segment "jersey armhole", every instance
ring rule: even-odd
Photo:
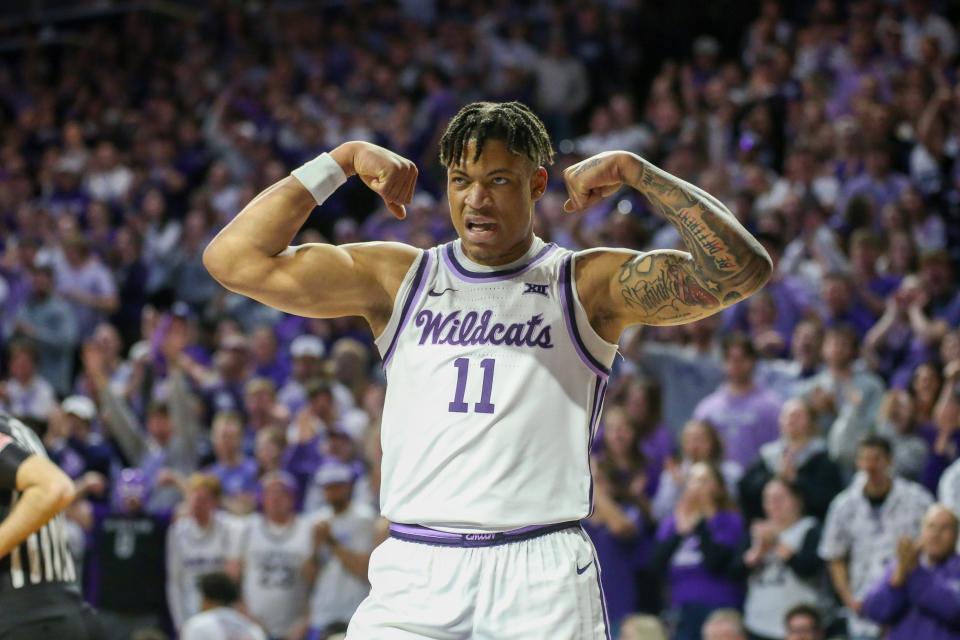
[[[607,341],[598,334],[590,324],[588,315],[582,304],[577,291],[575,273],[575,254],[571,253],[561,263],[561,291],[564,316],[568,331],[578,354],[586,365],[598,375],[608,377],[619,346]]]
[[[430,270],[434,261],[434,249],[421,250],[419,258],[412,263],[404,277],[398,290],[390,318],[383,331],[374,340],[383,361],[383,366],[386,367],[396,346],[397,339],[408,321],[414,307],[423,294]]]

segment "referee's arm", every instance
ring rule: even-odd
[[[71,504],[75,494],[74,484],[69,477],[47,458],[27,451],[15,442],[7,442],[0,451],[0,490],[17,490],[20,495],[8,515],[0,524],[0,558],[4,557],[16,546],[42,527],[59,512]]]

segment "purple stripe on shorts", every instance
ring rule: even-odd
[[[560,285],[563,315],[566,326],[575,348],[582,361],[595,373],[605,379],[609,377],[610,370],[601,363],[592,355],[584,344],[577,328],[572,286],[572,256],[568,256],[562,263],[560,277],[561,281]]]
[[[411,307],[419,300],[422,295],[427,279],[426,275],[429,270],[429,266],[432,259],[432,251],[428,250],[424,252],[411,285],[411,291],[404,302],[399,323],[388,348],[383,358],[383,368],[387,366],[394,352],[398,339],[410,317],[411,313]]]
[[[592,550],[592,554],[596,570],[596,578],[599,591],[601,607],[604,623],[606,640],[612,640],[610,623],[605,601],[605,596],[601,579],[601,569],[595,547],[592,540],[581,525],[581,530],[584,536],[590,545]]]
[[[505,281],[530,269],[542,261],[557,248],[556,244],[550,243],[543,247],[529,263],[508,269],[485,272],[479,272],[470,270],[465,267],[457,260],[454,249],[454,243],[452,242],[440,248],[444,261],[452,273],[461,280],[471,283],[480,283]]]
[[[391,523],[389,528],[391,537],[406,541],[443,546],[460,547],[482,547],[495,546],[535,538],[554,532],[580,526],[579,522],[574,521],[545,525],[532,525],[504,532],[490,533],[459,533],[445,532],[418,525]]]

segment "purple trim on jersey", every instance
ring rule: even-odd
[[[588,424],[588,439],[586,449],[588,465],[588,470],[590,474],[589,497],[589,510],[587,516],[588,518],[594,512],[594,488],[592,472],[592,459],[590,454],[594,438],[596,434],[601,410],[606,389],[606,380],[598,375],[596,382],[590,418]]]
[[[591,547],[593,560],[596,570],[596,578],[598,586],[604,623],[606,640],[612,640],[610,623],[605,600],[605,595],[602,584],[600,572],[601,568],[595,546],[591,538],[581,526],[581,530],[588,543]]]
[[[411,285],[411,291],[405,301],[398,326],[392,338],[389,346],[383,357],[383,368],[387,366],[394,352],[398,339],[411,315],[410,311],[413,304],[419,300],[423,293],[427,278],[424,277],[432,257],[432,252],[428,250],[424,252]]]
[[[467,548],[496,546],[539,537],[554,532],[580,526],[578,520],[547,525],[536,525],[528,526],[503,532],[489,533],[461,533],[445,532],[418,525],[391,523],[389,527],[390,536],[405,541],[442,546],[461,547]]]
[[[567,256],[561,265],[560,284],[564,321],[575,348],[582,361],[595,373],[605,379],[609,377],[610,370],[597,360],[589,351],[583,341],[577,328],[572,287],[572,278],[571,274],[572,264],[572,256]]]
[[[486,272],[470,271],[457,260],[454,249],[454,243],[452,242],[440,249],[444,260],[451,272],[461,280],[471,283],[478,283],[495,282],[507,280],[530,269],[542,261],[558,247],[555,243],[550,243],[543,247],[529,263],[508,269]]]

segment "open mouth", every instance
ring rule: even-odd
[[[467,222],[466,227],[469,231],[478,232],[483,232],[494,231],[497,226],[495,223]]]

